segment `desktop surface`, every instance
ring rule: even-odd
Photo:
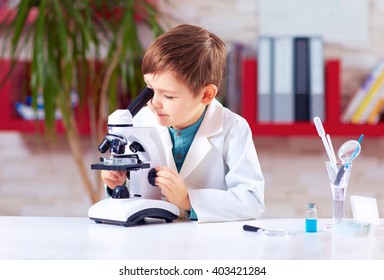
[[[274,260],[287,260],[370,259],[384,260],[384,233],[380,231],[383,221],[368,236],[354,236],[346,234],[333,232],[329,227],[332,223],[332,219],[318,219],[318,233],[305,233],[305,219],[265,219],[233,222],[211,223],[199,223],[191,221],[176,221],[169,223],[156,220],[149,220],[146,224],[128,227],[106,224],[98,224],[85,217],[36,217],[14,216],[0,216],[0,259],[7,260],[27,260],[31,259],[46,260],[105,260],[109,259],[120,260],[130,259],[135,260],[185,260],[189,259],[202,260],[249,260],[253,259]],[[273,230],[278,229],[289,231],[290,235],[273,236],[242,230],[245,224]]]

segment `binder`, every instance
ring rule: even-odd
[[[294,108],[293,79],[293,37],[278,37],[274,39],[273,58],[273,83],[274,87],[273,106],[272,113],[273,111],[273,121],[281,123],[292,123],[295,121]]]
[[[273,38],[267,37],[259,37],[258,48],[258,75],[257,79],[258,91],[257,106],[258,110],[257,119],[260,123],[266,122],[270,122],[272,119],[272,105],[271,107],[273,97],[272,94],[273,91],[272,80],[273,49]]]
[[[239,114],[240,112],[240,105],[239,94],[241,90],[241,62],[244,49],[243,45],[239,43],[234,43],[229,46],[227,57],[227,85],[225,101],[226,103],[226,107],[232,111]]]
[[[324,60],[323,41],[321,37],[310,37],[310,46],[309,51],[310,59],[310,100],[309,98],[310,106],[309,110],[310,112],[310,120],[317,116],[323,121],[325,120],[325,91],[324,87],[325,83],[324,76]]]
[[[309,104],[310,78],[309,55],[309,37],[295,37],[294,40],[294,82],[295,104],[295,121],[309,121]]]

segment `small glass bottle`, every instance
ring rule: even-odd
[[[312,203],[307,203],[307,207],[305,212],[306,228],[306,232],[317,232],[317,215],[316,204],[311,202]]]

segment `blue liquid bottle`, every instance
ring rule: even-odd
[[[314,203],[307,203],[307,207],[305,213],[306,231],[307,232],[317,232],[317,215],[316,204]]]

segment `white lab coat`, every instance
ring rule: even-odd
[[[186,184],[191,204],[198,217],[198,222],[215,222],[254,219],[260,217],[265,208],[264,201],[264,180],[248,123],[243,118],[224,107],[216,99],[209,105],[205,116],[189,150],[179,174]],[[159,125],[153,113],[146,106],[133,118],[134,126],[154,126],[159,130],[164,146],[168,166],[177,170],[173,157],[171,137],[167,128]]]

